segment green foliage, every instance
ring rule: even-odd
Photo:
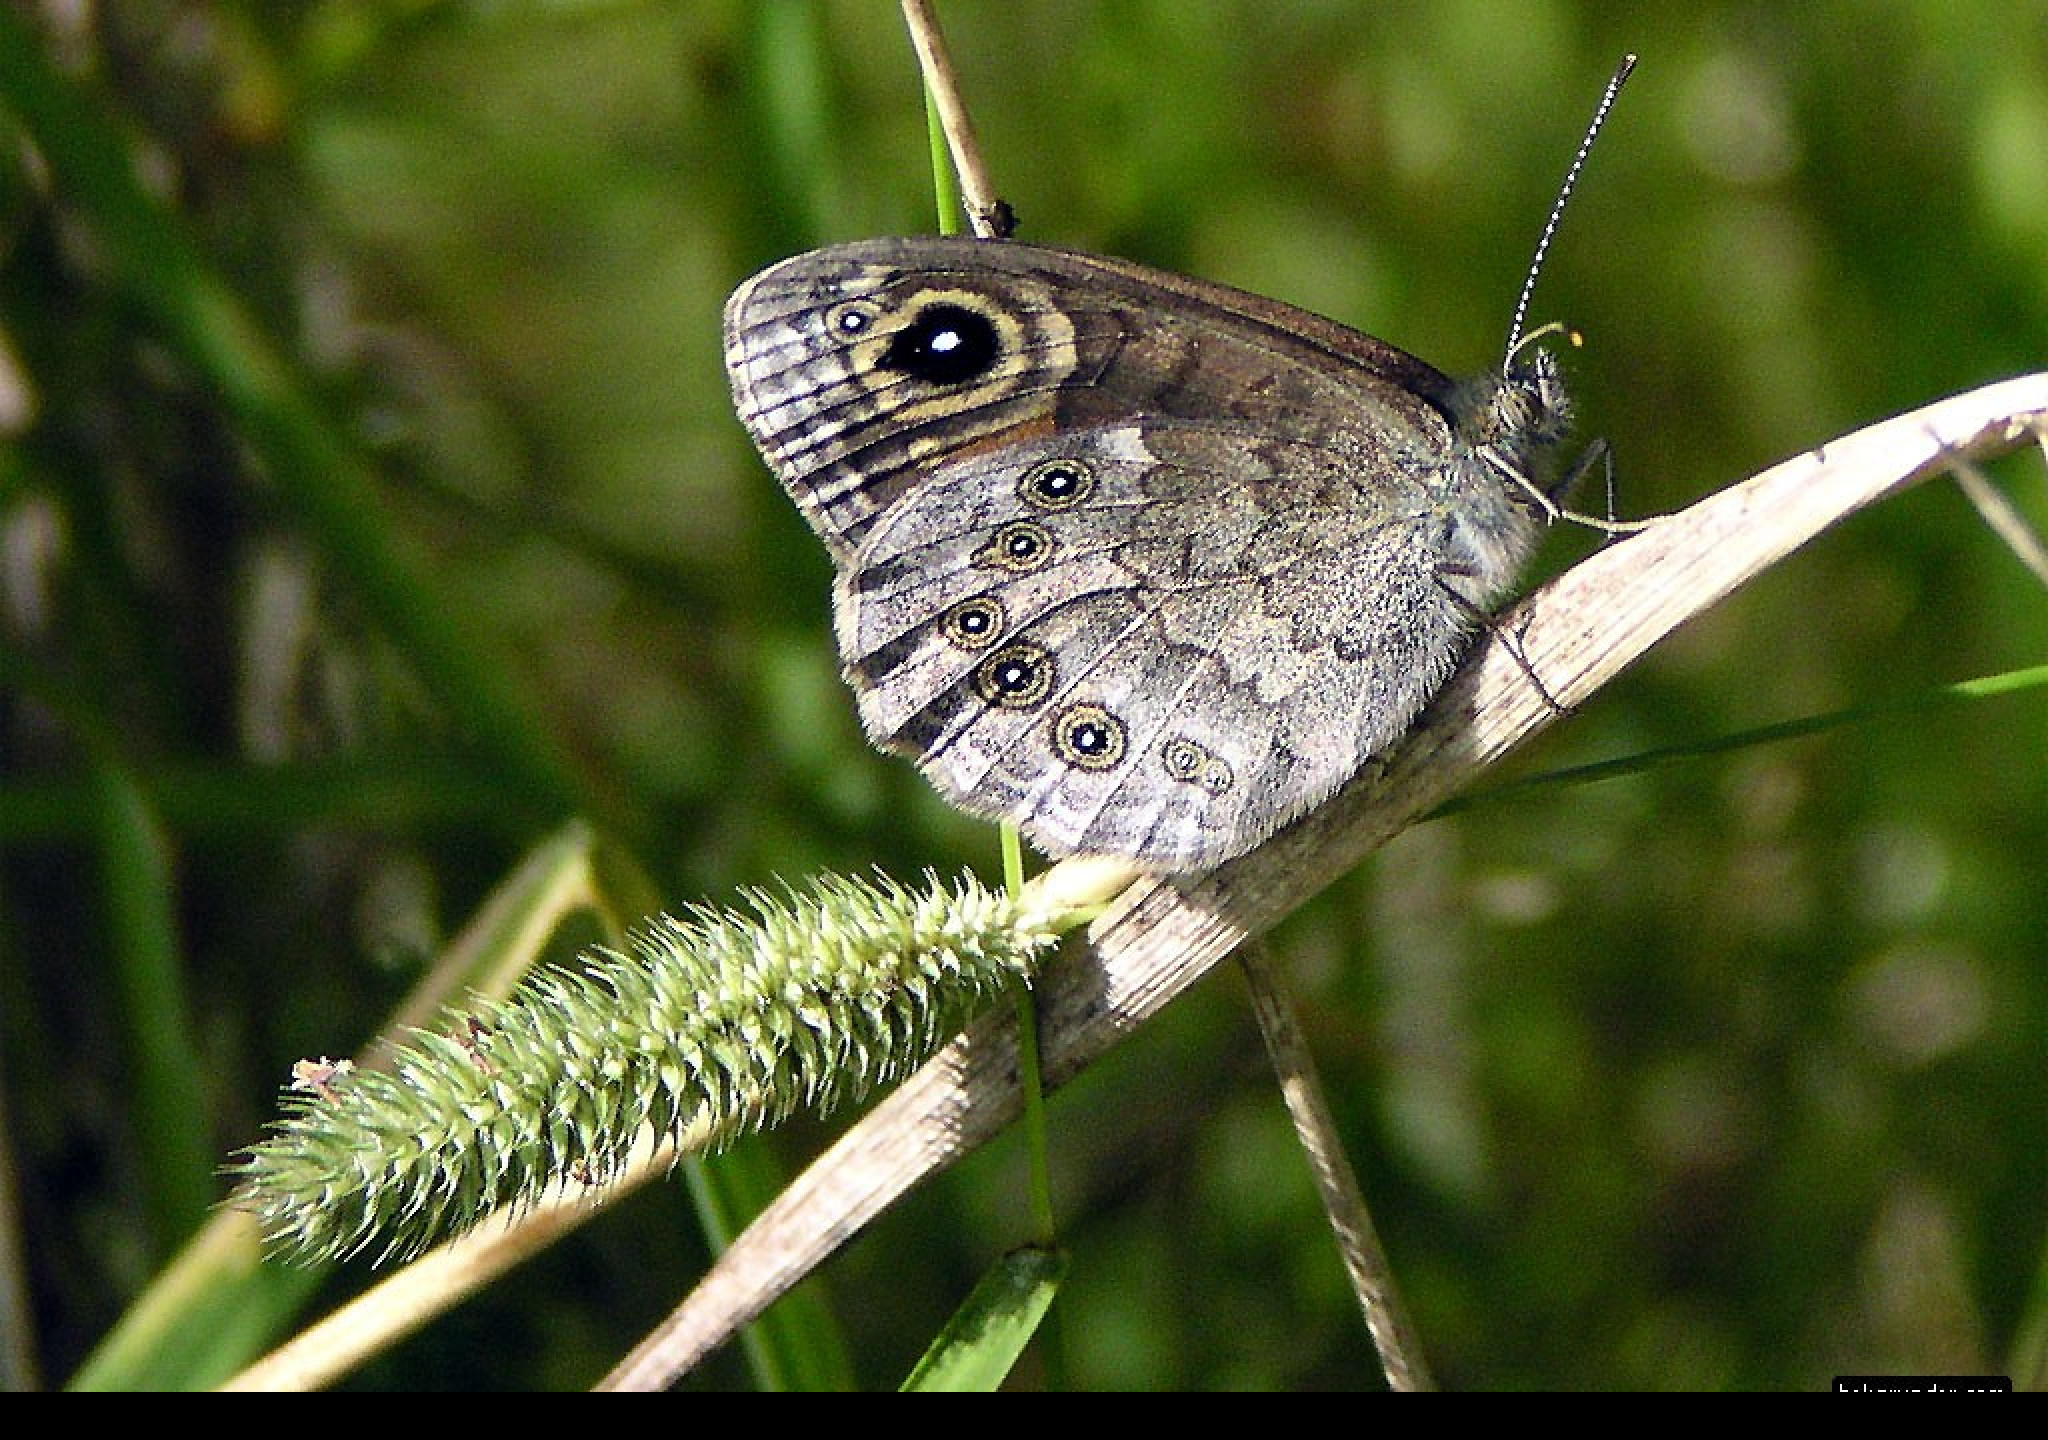
[[[1068,1260],[1063,1252],[1027,1247],[1010,1253],[992,1266],[902,1386],[909,1391],[985,1391],[997,1389],[1008,1376],[1027,1343],[1034,1337],[1057,1293]]]
[[[525,1209],[559,1186],[601,1184],[621,1176],[636,1146],[655,1136],[690,1151],[723,1144],[742,1131],[776,1124],[799,1108],[820,1114],[920,1064],[996,990],[1029,977],[1033,960],[1057,936],[971,880],[922,892],[832,878],[784,897],[753,893],[750,914],[698,910],[687,920],[665,915],[634,932],[634,956],[608,955],[580,971],[553,968],[527,981],[509,998],[452,1018],[448,1030],[418,1032],[388,1070],[322,1074],[292,1098],[285,1116],[239,1168],[248,1207],[274,1250],[291,1259],[326,1262],[366,1251],[380,1258],[407,1257],[502,1208]]]
[[[0,13],[0,591],[0,1141],[13,1166],[0,1278],[26,1345],[0,1347],[7,1383],[67,1380],[181,1243],[215,1161],[256,1143],[295,1059],[354,1051],[451,931],[572,812],[624,844],[671,907],[792,876],[993,868],[994,842],[862,741],[830,649],[825,560],[732,421],[717,349],[721,300],[753,268],[815,243],[932,228],[925,111],[895,6],[884,0],[624,0],[576,5],[408,0],[130,0]],[[1533,786],[1416,829],[1275,937],[1435,1372],[1451,1387],[1818,1387],[1839,1370],[2004,1369],[2043,1312],[2048,1139],[2048,713],[2037,691],[1889,712],[1886,701],[2041,662],[2048,602],[1949,489],[1931,485],[1859,517],[1671,641],[1530,752],[1517,778],[1868,705],[1866,722],[1572,788]],[[1748,3],[1053,0],[943,6],[985,150],[1026,237],[1183,269],[1329,312],[1459,372],[1492,362],[1541,217],[1600,85],[1624,50],[1643,57],[1565,221],[1532,313],[1585,333],[1568,369],[1587,433],[1612,441],[1623,513],[1667,510],[1862,422],[2048,361],[2048,23],[2034,0]],[[1222,982],[1184,1000],[1049,1106],[1068,1271],[1059,1302],[1075,1386],[1372,1386],[1376,1372],[1238,993]],[[586,1385],[671,1304],[707,1259],[681,1186],[655,1186],[362,1374],[365,1387]],[[1023,1223],[1013,1157],[993,1150],[903,1206],[826,1271],[864,1386],[895,1384]],[[746,1154],[796,1164],[821,1138],[800,1118]],[[2044,528],[2037,462],[1993,474]],[[560,962],[609,937],[588,923],[531,947]],[[332,1304],[365,1283],[346,1266],[314,1298]]]

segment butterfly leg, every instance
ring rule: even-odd
[[[1500,643],[1522,671],[1546,706],[1559,718],[1565,718],[1572,710],[1554,697],[1537,672],[1524,651],[1519,633],[1510,631],[1497,615],[1475,604],[1440,574],[1434,577],[1437,584],[1454,603],[1470,617],[1478,628],[1483,628]],[[1525,627],[1529,617],[1525,615],[1521,623]]]

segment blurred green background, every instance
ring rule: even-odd
[[[718,307],[747,273],[813,244],[934,228],[923,105],[897,9],[885,0],[11,2],[1,17],[0,326],[0,1159],[7,1167],[11,1383],[62,1383],[221,1191],[210,1168],[257,1136],[293,1059],[358,1047],[433,951],[531,846],[578,813],[624,843],[675,906],[823,870],[994,869],[995,841],[862,741],[830,647],[827,561],[730,417]],[[1431,1363],[1452,1387],[1820,1387],[1839,1371],[2006,1371],[2048,1302],[2048,701],[2031,693],[1871,717],[1812,737],[1662,764],[1624,780],[1526,790],[1413,830],[1276,935]],[[1568,362],[1586,433],[1612,442],[1623,513],[1669,510],[1859,424],[2048,363],[2048,8],[2036,0],[1647,4],[955,0],[942,7],[991,167],[1029,239],[1114,253],[1270,293],[1370,330],[1456,373],[1494,363],[1538,228],[1600,86],[1625,50],[1643,57],[1566,219],[1533,310],[1585,333]],[[1373,1388],[1377,1373],[1233,975],[1226,969],[1052,1103],[1054,1171],[1074,1264],[1062,1303],[1071,1384],[1101,1387]],[[1853,519],[1664,645],[1510,767],[1518,778],[2037,665],[2048,651],[2048,598],[1945,483]],[[470,1388],[588,1385],[703,1266],[681,1185],[658,1186],[359,1374],[352,1385]],[[1026,1234],[1017,1146],[1006,1140],[913,1198],[824,1272],[863,1386],[893,1386],[986,1264]],[[2039,455],[1994,470],[2038,527],[2048,527]],[[836,1123],[770,1136],[765,1151],[795,1167]],[[730,1354],[690,1384],[747,1384]],[[327,1281],[322,1306],[364,1283],[356,1266]],[[1588,548],[1559,534],[1547,569]]]

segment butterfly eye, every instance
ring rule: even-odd
[[[976,668],[973,675],[974,688],[986,703],[1001,709],[1029,709],[1041,703],[1052,690],[1057,668],[1050,653],[1033,644],[1018,643],[1004,647]]]
[[[980,378],[994,366],[1001,352],[996,326],[988,316],[954,303],[935,303],[922,308],[891,339],[879,362],[883,368],[898,371],[934,385],[957,385]]]
[[[1025,473],[1018,485],[1019,495],[1027,504],[1042,510],[1058,510],[1072,507],[1087,499],[1095,487],[1095,475],[1090,467],[1079,461],[1060,459],[1041,463]]]
[[[1066,763],[1080,769],[1103,771],[1113,768],[1123,760],[1126,748],[1127,728],[1121,720],[1099,705],[1084,703],[1069,707],[1054,718],[1051,735],[1054,753]]]
[[[999,526],[989,541],[971,557],[975,565],[1022,574],[1039,569],[1049,561],[1054,547],[1052,536],[1041,526],[1031,521],[1016,521]]]
[[[990,643],[1001,634],[1004,624],[1004,613],[999,603],[987,596],[978,596],[959,602],[941,617],[940,628],[947,639],[957,646],[968,649],[979,649]]]

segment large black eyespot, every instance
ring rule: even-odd
[[[954,645],[967,649],[982,649],[1002,634],[1005,616],[1001,605],[991,596],[976,596],[959,602],[943,614],[940,621],[941,632]]]
[[[937,303],[924,307],[900,330],[893,335],[879,362],[884,368],[900,371],[932,385],[957,385],[979,378],[994,366],[1000,351],[996,326],[987,316],[957,304]]]
[[[1080,769],[1103,771],[1114,768],[1125,756],[1128,729],[1121,720],[1100,705],[1083,703],[1071,706],[1057,715],[1052,723],[1051,736],[1054,752],[1063,762]]]
[[[1016,643],[1004,647],[977,666],[973,673],[973,684],[978,694],[989,705],[1005,709],[1029,709],[1042,702],[1053,688],[1056,670],[1052,656],[1041,647],[1026,643]]]
[[[986,544],[970,557],[975,565],[1021,574],[1038,570],[1050,560],[1054,547],[1053,538],[1044,527],[1030,521],[1015,521],[999,526]]]
[[[1041,510],[1062,510],[1077,505],[1089,497],[1095,487],[1094,471],[1083,462],[1069,459],[1057,459],[1044,462],[1027,471],[1019,481],[1018,494],[1028,505]]]

